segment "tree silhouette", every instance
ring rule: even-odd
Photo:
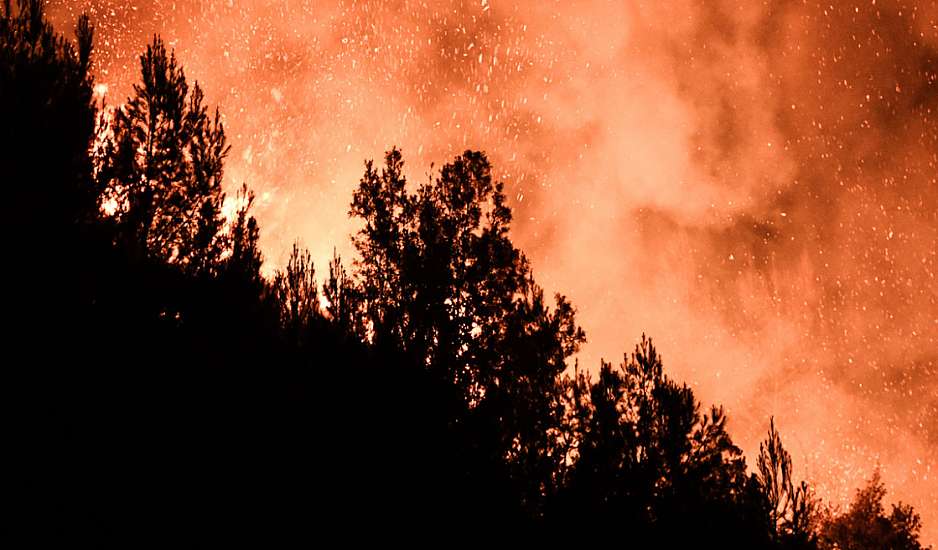
[[[349,212],[365,222],[353,241],[361,257],[355,271],[365,326],[371,327],[371,341],[401,351],[459,389],[476,420],[501,425],[501,456],[510,464],[523,502],[535,514],[554,484],[556,472],[563,459],[556,439],[563,419],[560,385],[567,360],[586,338],[575,322],[574,308],[559,294],[553,311],[545,302],[542,290],[535,284],[528,262],[508,237],[511,215],[500,183],[493,182],[489,162],[483,153],[468,151],[441,169],[439,176],[410,193],[407,189],[401,152],[395,149],[388,152],[380,173],[369,160]]]
[[[317,328],[315,324],[321,317],[318,288],[315,276],[315,270],[309,251],[300,249],[298,243],[294,243],[285,271],[277,273],[272,284],[279,305],[281,322],[285,331],[301,348],[311,332]]]
[[[829,513],[821,528],[821,548],[828,549],[855,550],[873,548],[879,548],[891,550],[920,550],[919,534],[921,527],[920,517],[911,506],[900,503],[892,506],[892,511],[887,516],[882,502],[886,492],[879,470],[877,468],[865,487],[858,489],[854,500],[846,513],[839,515]]]
[[[257,296],[263,291],[265,283],[260,272],[263,260],[259,247],[259,239],[260,233],[259,226],[255,218],[249,214],[254,202],[254,194],[244,183],[238,192],[236,200],[239,206],[231,223],[227,234],[214,237],[228,245],[228,250],[224,251],[220,257],[221,271],[223,277],[233,278],[242,282],[248,287],[243,291],[250,295]]]
[[[571,516],[601,523],[617,522],[640,540],[656,540],[662,544],[706,543],[734,547],[765,545],[757,514],[750,509],[759,507],[748,485],[742,453],[732,442],[726,430],[724,411],[715,407],[702,415],[689,387],[677,384],[664,375],[661,359],[651,341],[644,338],[618,370],[604,362],[595,384],[581,374],[571,381],[572,401],[577,409],[573,426],[577,433],[576,460],[567,476],[567,483],[558,500],[557,517]]]
[[[808,547],[813,544],[815,536],[816,504],[805,481],[795,486],[792,475],[792,461],[790,455],[784,448],[780,436],[775,427],[774,418],[770,422],[768,437],[760,446],[760,452],[757,462],[758,471],[755,475],[768,506],[768,523],[771,536],[790,547]]]
[[[358,289],[348,274],[339,256],[334,249],[333,257],[329,265],[329,276],[323,287],[323,295],[325,299],[328,316],[343,337],[364,339],[365,331],[362,325],[362,318],[358,309],[362,302]]]
[[[89,73],[93,31],[88,17],[80,17],[75,29],[77,43],[72,43],[55,32],[46,18],[42,0],[18,0],[14,8],[9,1],[4,3],[0,17],[0,112],[3,122],[0,132],[0,148],[3,159],[4,181],[8,182],[4,204],[4,221],[30,237],[22,252],[29,252],[34,234],[36,242],[43,242],[43,238],[66,231],[77,232],[72,225],[94,217],[95,190],[87,184],[92,169],[87,153],[92,140],[96,113],[92,100],[92,81]]]
[[[226,248],[221,211],[224,195],[222,191],[223,160],[229,150],[219,112],[210,117],[203,103],[204,95],[198,84],[190,91],[183,71],[172,52],[168,53],[161,39],[156,36],[140,59],[142,82],[134,85],[134,94],[114,115],[112,142],[107,145],[98,176],[106,190],[104,195],[121,227],[125,243],[132,244],[147,257],[173,264],[193,273],[205,272],[215,267]]]

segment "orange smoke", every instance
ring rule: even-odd
[[[412,180],[423,180],[431,168],[466,148],[485,149],[506,183],[516,215],[514,238],[531,257],[541,284],[571,296],[590,339],[580,363],[598,367],[598,357],[616,359],[645,332],[655,337],[671,374],[692,384],[702,400],[727,405],[735,437],[751,457],[774,414],[798,469],[835,503],[843,503],[879,463],[892,498],[912,503],[923,514],[926,542],[938,541],[938,347],[938,282],[935,278],[938,237],[938,11],[881,0],[861,5],[693,0],[665,3],[540,1],[521,6],[496,0],[313,3],[308,1],[157,1],[134,7],[110,0],[50,0],[60,28],[87,10],[98,25],[96,76],[112,103],[126,98],[136,74],[136,54],[159,32],[222,110],[233,146],[227,174],[231,186],[246,181],[256,192],[268,269],[281,265],[296,237],[324,267],[333,247],[349,256],[347,208],[365,158],[378,158],[394,144],[403,148]]]

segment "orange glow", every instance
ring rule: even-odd
[[[128,95],[137,70],[136,55],[159,32],[221,110],[233,148],[225,173],[232,193],[243,180],[254,190],[268,270],[284,264],[294,238],[309,248],[322,274],[334,248],[350,257],[348,204],[366,158],[378,158],[394,144],[403,149],[410,179],[422,182],[431,169],[467,148],[486,150],[505,183],[515,212],[514,239],[531,258],[540,283],[573,299],[589,339],[579,362],[597,369],[600,356],[616,361],[644,332],[654,337],[670,374],[691,384],[702,401],[726,404],[734,436],[752,459],[773,415],[796,462],[796,470],[835,503],[844,503],[880,463],[890,499],[912,503],[923,515],[925,544],[938,541],[938,179],[938,10],[887,0],[861,3],[761,2],[694,0],[659,2],[539,1],[527,2],[423,0],[323,2],[206,0],[187,2],[155,0],[135,6],[113,0],[50,0],[49,5],[61,29],[87,10],[97,25],[96,73],[111,104]]]

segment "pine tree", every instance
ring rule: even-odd
[[[145,257],[175,265],[187,272],[196,273],[210,272],[217,267],[227,246],[221,213],[224,196],[222,189],[223,161],[229,150],[219,112],[211,116],[203,104],[204,94],[197,83],[190,92],[183,69],[178,64],[174,53],[168,53],[161,39],[156,36],[140,59],[142,82],[134,85],[134,94],[114,115],[113,136],[98,171],[106,197],[114,209],[124,243]]]
[[[329,278],[323,285],[323,296],[326,302],[326,311],[330,320],[343,337],[364,340],[365,332],[361,322],[362,318],[361,313],[358,309],[362,301],[356,285],[347,272],[338,253],[334,249],[333,257],[329,265]]]
[[[245,286],[245,292],[253,296],[259,296],[264,289],[265,283],[260,271],[263,261],[262,254],[259,247],[260,231],[259,226],[255,218],[249,214],[255,199],[254,193],[248,189],[247,184],[242,184],[236,197],[236,202],[239,206],[226,234],[222,235],[215,234],[215,238],[227,244],[228,250],[222,254],[222,273],[225,277],[239,279]]]
[[[544,497],[551,492],[562,457],[558,441],[563,415],[561,379],[569,358],[586,338],[575,322],[574,308],[560,295],[552,309],[534,280],[529,263],[509,238],[511,215],[501,183],[493,180],[491,167],[484,153],[468,151],[443,167],[436,178],[408,192],[400,150],[387,152],[384,168],[379,172],[370,161],[353,198],[350,214],[365,222],[353,241],[361,257],[355,268],[363,324],[375,344],[398,350],[460,390],[473,416],[502,427],[500,455],[510,464],[524,505],[537,516]]]
[[[285,269],[277,273],[272,284],[280,312],[280,323],[289,339],[299,347],[302,347],[312,331],[317,328],[314,323],[322,317],[314,266],[309,251],[300,248],[298,242],[295,242]]]
[[[721,408],[714,407],[703,414],[689,387],[671,381],[664,373],[661,359],[651,341],[643,337],[642,341],[617,370],[604,361],[595,384],[582,374],[568,381],[571,407],[570,419],[576,446],[574,460],[565,475],[565,483],[557,499],[553,515],[604,524],[615,521],[639,540],[652,537],[663,546],[684,546],[692,542],[733,547],[757,546],[764,541],[759,532],[758,518],[746,510],[751,507],[742,452],[735,446],[726,430],[726,418]]]
[[[44,4],[41,0],[18,0],[14,8],[7,0],[0,9],[0,152],[7,195],[4,201],[4,222],[15,228],[18,234],[15,244],[23,244],[24,253],[36,248],[33,243],[64,237],[63,231],[74,231],[73,224],[95,219],[95,188],[90,184],[91,168],[88,152],[93,138],[96,110],[92,100],[93,88],[90,72],[93,29],[86,15],[79,18],[75,31],[77,42],[73,43],[55,32],[45,15]]]
[[[820,528],[821,549],[855,550],[877,548],[892,550],[919,550],[923,548],[919,540],[921,525],[920,517],[911,506],[900,503],[892,506],[891,512],[887,515],[882,501],[887,493],[878,468],[865,486],[857,490],[855,497],[848,510],[840,515],[829,511]]]
[[[758,457],[756,478],[767,503],[768,525],[772,538],[788,547],[797,548],[809,548],[814,546],[815,540],[816,503],[810,492],[809,486],[804,481],[796,485],[794,481],[790,454],[785,450],[780,436],[775,427],[773,418],[770,422],[770,427],[766,441],[760,444],[760,453]]]

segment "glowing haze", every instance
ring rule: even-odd
[[[282,264],[295,237],[324,265],[335,247],[349,257],[348,203],[366,158],[378,158],[394,144],[403,148],[412,181],[422,181],[437,166],[468,147],[488,152],[513,201],[515,239],[530,256],[541,284],[572,297],[590,340],[579,361],[595,370],[601,357],[617,361],[644,332],[655,338],[673,377],[690,382],[702,400],[726,405],[737,440],[752,458],[773,414],[803,476],[835,503],[843,503],[879,463],[891,498],[913,503],[924,516],[924,542],[938,541],[938,280],[938,6],[883,0],[834,3],[713,1],[591,2],[539,0],[521,4],[498,1],[171,1],[53,0],[48,3],[61,29],[88,11],[97,25],[96,80],[112,105],[126,99],[138,68],[136,57],[159,32],[223,112],[233,149],[226,169],[229,186],[245,181],[256,191],[268,268]]]

